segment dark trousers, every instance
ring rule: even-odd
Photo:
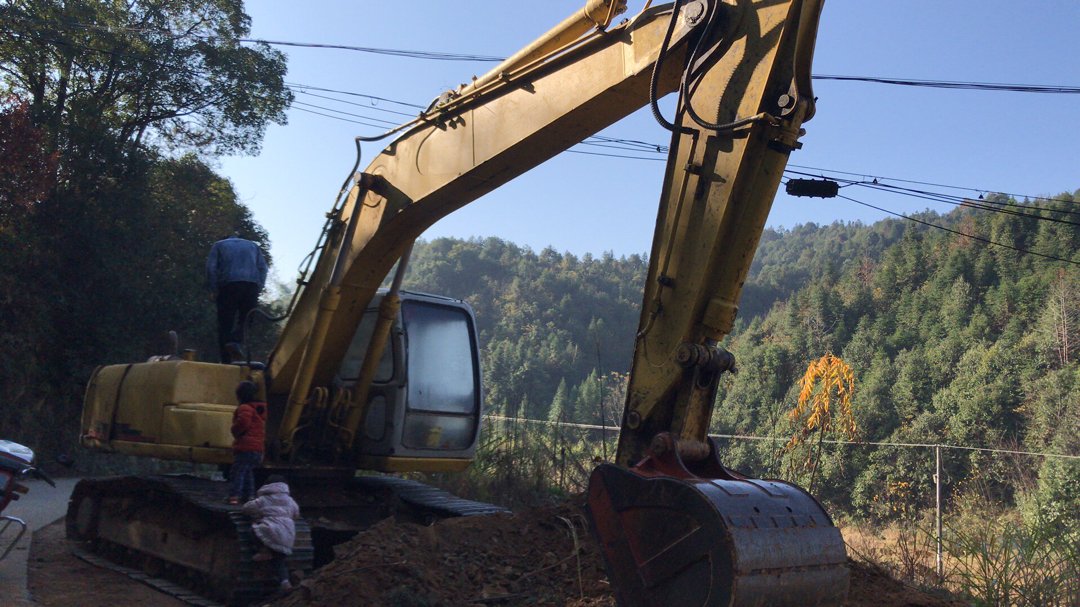
[[[274,568],[280,584],[290,580],[289,570],[287,564],[287,556],[274,550],[270,550],[272,557],[271,563]]]
[[[216,299],[218,326],[218,338],[221,363],[231,363],[231,357],[226,349],[226,344],[230,342],[242,343],[244,338],[245,321],[248,313],[257,306],[260,288],[258,284],[251,282],[230,282],[219,287]]]
[[[255,497],[254,476],[254,470],[262,462],[262,454],[258,452],[235,452],[234,461],[230,470],[230,496],[240,498],[243,503]]]

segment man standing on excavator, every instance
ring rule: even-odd
[[[235,230],[231,235],[213,244],[206,263],[207,286],[211,293],[211,299],[217,303],[218,341],[221,363],[228,363],[240,353],[239,344],[243,341],[246,318],[249,312],[257,306],[258,296],[265,284],[268,268],[263,252],[255,242],[241,238]]]

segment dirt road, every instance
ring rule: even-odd
[[[55,488],[40,480],[21,481],[30,490],[11,504],[4,510],[4,515],[18,518],[27,524],[28,530],[4,560],[0,561],[0,596],[8,602],[4,604],[19,605],[27,604],[29,596],[26,590],[27,579],[26,575],[28,555],[33,532],[51,523],[64,515],[71,490],[78,479],[57,479]],[[0,540],[0,554],[7,548],[9,542],[17,536],[18,524],[12,523]]]
[[[86,563],[73,555],[65,536],[64,525],[62,519],[36,532],[31,546],[27,569],[28,587],[33,606],[54,607],[187,607],[187,603],[182,602],[118,573]]]
[[[278,606],[407,605],[438,607],[544,605],[586,607],[614,607],[596,548],[587,533],[571,531],[580,514],[573,503],[506,516],[445,520],[429,528],[386,521],[338,548],[339,559],[317,572],[290,595],[273,603]],[[87,606],[92,607],[183,607],[183,603],[118,573],[90,565],[71,555],[61,521],[35,532],[29,560],[28,577],[33,604],[45,607]],[[852,585],[848,607],[962,607],[964,602],[939,599],[888,577],[872,567],[852,562]]]
[[[4,605],[24,607],[43,606],[54,607],[98,607],[119,606],[180,607],[184,604],[125,577],[85,563],[73,556],[66,541],[63,519],[72,490],[79,478],[56,479],[56,488],[41,481],[27,481],[29,491],[5,510],[4,514],[17,517],[26,522],[30,530],[0,565],[0,596]]]

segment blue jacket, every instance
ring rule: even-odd
[[[268,268],[262,252],[254,242],[246,240],[235,235],[217,242],[213,245],[209,254],[206,267],[208,288],[215,290],[228,283],[235,282],[249,282],[258,284],[262,288],[265,284]]]

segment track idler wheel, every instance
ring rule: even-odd
[[[720,465],[711,438],[700,461],[683,460],[677,440],[662,434],[645,459],[631,470],[604,463],[591,475],[587,508],[621,607],[698,606],[829,606],[842,604],[848,595],[849,575],[843,538],[820,504],[804,490],[785,481],[749,479]]]

